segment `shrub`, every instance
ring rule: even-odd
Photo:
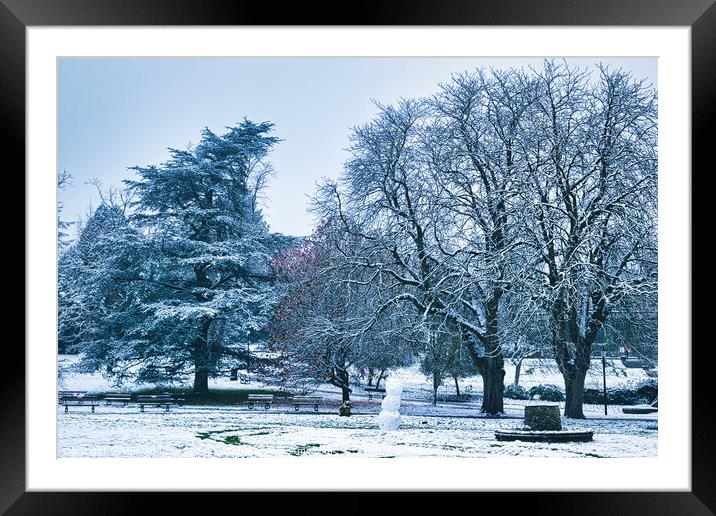
[[[646,399],[649,403],[658,397],[658,383],[655,379],[650,379],[639,382],[636,386],[636,391],[639,396]]]
[[[351,414],[352,405],[351,405],[350,401],[345,401],[339,408],[339,415],[342,416],[350,416]]]
[[[617,387],[607,388],[607,403],[615,405],[637,405],[650,403],[658,396],[658,383],[653,380],[644,380],[632,388],[626,387]],[[591,404],[603,404],[604,400],[603,389],[587,388],[584,392],[584,403]]]
[[[504,397],[509,399],[522,400],[527,400],[531,398],[528,392],[524,387],[517,385],[513,384],[505,385],[504,393]]]
[[[583,402],[587,404],[603,404],[603,391],[600,389],[589,388],[585,388]]]
[[[557,402],[565,400],[564,390],[558,386],[550,384],[540,384],[529,389],[528,393],[530,398],[534,398],[535,396],[539,396],[539,399],[547,401],[555,401]]]

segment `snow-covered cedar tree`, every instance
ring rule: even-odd
[[[141,239],[141,244],[116,242],[108,252],[120,272],[117,278],[107,280],[130,292],[127,309],[117,309],[113,304],[103,317],[103,324],[113,330],[99,339],[94,338],[84,348],[86,365],[94,365],[119,378],[130,376],[141,382],[173,382],[193,374],[193,394],[200,397],[208,395],[208,379],[246,359],[246,342],[264,329],[275,297],[269,281],[268,267],[275,244],[259,209],[261,193],[272,170],[266,158],[278,139],[271,135],[272,123],[243,121],[220,135],[204,128],[199,144],[187,150],[169,149],[170,159],[158,165],[133,168],[139,179],[125,181],[130,195],[132,234]],[[125,252],[132,258],[123,259]]]
[[[58,339],[60,352],[84,352],[84,359],[78,366],[86,370],[101,369],[105,372],[113,370],[110,348],[115,338],[133,326],[141,315],[140,294],[141,285],[134,285],[131,280],[137,269],[141,267],[145,256],[141,235],[128,224],[123,205],[103,202],[94,210],[80,230],[77,239],[67,245],[61,250],[58,261]]]
[[[343,402],[349,400],[351,391],[350,380],[351,371],[360,368],[386,369],[404,363],[407,354],[395,332],[391,333],[390,321],[373,320],[375,309],[371,304],[373,299],[361,284],[350,281],[345,268],[361,241],[340,230],[340,226],[329,220],[321,224],[310,238],[280,254],[271,265],[281,289],[281,294],[270,328],[271,349],[283,357],[282,369],[285,378],[310,379],[317,383],[327,382],[341,389]],[[368,324],[371,328],[363,331]]]

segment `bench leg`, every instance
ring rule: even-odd
[[[144,405],[142,404],[140,404],[140,412],[144,412]]]
[[[318,412],[318,405],[317,403],[314,407],[314,411]]]
[[[248,406],[249,410],[253,410],[254,406],[254,404],[253,403],[249,403]]]
[[[297,403],[295,406],[295,411],[298,411],[299,410],[299,406]]]
[[[95,411],[95,407],[93,404],[91,407],[91,412],[94,413]]]
[[[65,413],[69,412],[68,411],[68,405],[65,405],[64,408]]]
[[[266,403],[265,406],[265,410],[268,410],[270,408],[270,404],[268,403]]]

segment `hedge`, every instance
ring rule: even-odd
[[[517,385],[513,384],[509,384],[505,386],[504,393],[504,397],[509,399],[522,400],[526,400],[530,399],[528,391],[524,387]]]
[[[658,397],[658,382],[652,379],[642,381],[631,387],[613,387],[607,389],[607,403],[614,405],[633,405],[648,404]],[[533,387],[528,390],[521,386],[512,384],[505,385],[504,397],[509,399],[522,400],[531,399],[538,395],[540,400],[549,401],[565,401],[565,393],[562,387],[550,384],[541,384]],[[604,404],[603,389],[595,388],[584,388],[584,404]]]
[[[607,404],[620,405],[633,405],[648,404],[658,397],[658,383],[654,380],[646,380],[636,384],[633,388],[623,387],[619,387],[607,388]],[[584,392],[584,403],[591,404],[604,404],[604,399],[603,389],[586,388]]]

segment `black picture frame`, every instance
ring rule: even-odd
[[[689,26],[691,30],[692,114],[692,170],[705,169],[714,132],[716,79],[716,7],[713,0],[441,0],[364,0],[354,5],[324,2],[278,4],[227,0],[0,0],[0,123],[4,131],[5,154],[14,158],[15,170],[25,170],[25,29],[32,26],[193,25],[457,25]],[[716,509],[716,442],[707,409],[710,405],[708,346],[692,347],[692,490],[688,492],[595,492],[471,493],[469,502],[485,506],[494,502],[513,509],[518,506],[531,512],[557,514],[713,514]],[[149,508],[148,499],[161,502],[163,513],[186,507],[188,493],[125,493],[25,492],[25,352],[18,345],[5,346],[7,361],[0,377],[0,429],[0,510],[10,514],[124,514]],[[373,512],[364,493],[350,493],[339,501],[347,514],[363,506],[362,513]],[[242,496],[242,503],[257,502],[264,504],[269,500],[250,493],[227,494],[212,493],[212,505],[218,510],[228,497]],[[310,507],[309,493],[293,493],[288,505]],[[400,503],[422,507],[424,497],[417,493]],[[273,498],[267,509],[276,508]],[[452,498],[444,503],[456,504]]]

